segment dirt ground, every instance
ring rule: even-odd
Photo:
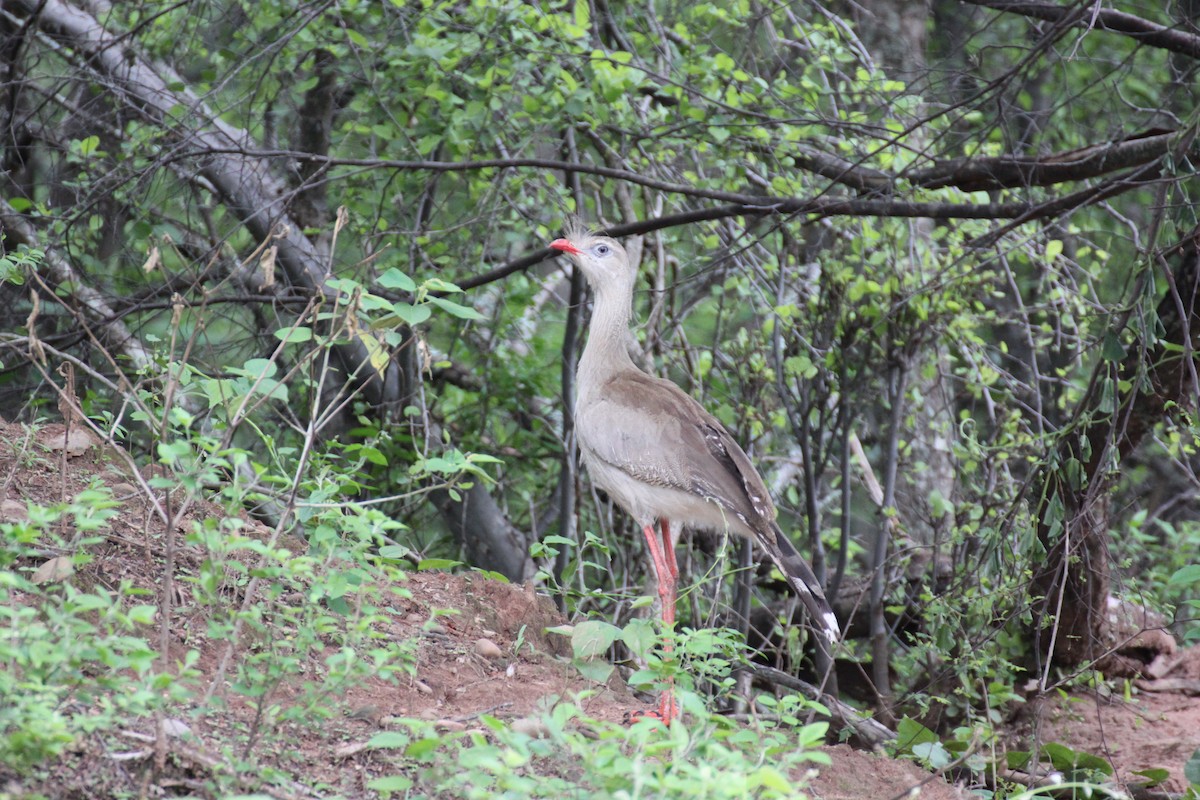
[[[597,719],[616,721],[646,706],[615,679],[603,688],[584,680],[566,656],[566,640],[545,630],[563,622],[548,599],[527,588],[495,582],[477,574],[411,573],[386,634],[396,640],[417,640],[416,674],[397,683],[371,679],[330,700],[338,706],[331,720],[319,726],[294,725],[280,737],[290,743],[273,754],[258,752],[291,778],[272,789],[273,796],[314,796],[304,788],[323,783],[329,790],[323,796],[376,797],[365,785],[389,770],[389,764],[375,759],[364,743],[399,717],[419,717],[445,730],[471,729],[483,714],[510,722],[534,718],[556,699],[591,691],[581,702],[585,712]],[[49,425],[32,434],[26,428],[0,421],[0,474],[6,491],[0,497],[0,518],[19,519],[27,502],[52,505],[75,496],[95,480],[104,481],[123,504],[87,570],[69,579],[112,585],[126,579],[157,593],[162,572],[161,528],[126,456],[78,435],[65,439],[62,425]],[[1030,704],[1014,723],[1009,737],[1012,742],[1055,741],[1110,759],[1122,781],[1136,781],[1139,769],[1166,768],[1171,776],[1159,789],[1178,793],[1184,790],[1183,765],[1200,745],[1200,698],[1186,692],[1151,692],[1134,689],[1129,700],[1075,694]],[[175,796],[202,791],[204,775],[220,761],[204,744],[246,729],[253,709],[231,697],[222,711],[187,718],[194,738],[175,743],[168,753],[154,753],[146,724],[131,725],[120,753],[114,751],[111,739],[85,738],[44,779],[23,781],[0,765],[0,798],[20,798],[35,792],[54,798],[100,798],[120,795]],[[824,800],[874,800],[918,795],[936,800],[973,796],[956,774],[932,775],[912,761],[858,751],[843,744],[827,747],[833,766],[822,768],[807,792]],[[230,654],[228,642],[206,640],[200,612],[190,605],[185,586],[179,583],[172,628],[180,655],[189,647],[199,649],[200,686],[214,675]],[[1183,657],[1173,675],[1182,690],[1194,689],[1200,676],[1200,658],[1194,653]],[[184,548],[176,556],[177,569],[184,572],[204,557],[196,548]],[[180,528],[220,510],[201,501],[191,509]],[[293,688],[284,683],[278,690],[276,701],[285,704]],[[147,775],[155,775],[154,791],[147,792]],[[314,666],[326,655],[313,653]]]

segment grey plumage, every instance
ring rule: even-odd
[[[635,366],[626,349],[635,273],[621,245],[613,239],[576,230],[550,245],[566,254],[582,269],[596,296],[591,331],[578,366],[575,417],[577,439],[590,477],[645,528],[662,519],[673,523],[734,533],[755,540],[785,575],[813,618],[817,629],[831,642],[840,638],[840,629],[814,573],[776,524],[776,512],[763,481],[740,446],[714,417],[673,383],[644,373]]]

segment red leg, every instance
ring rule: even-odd
[[[673,579],[678,579],[678,565],[675,557],[674,546],[670,534],[669,521],[665,519],[659,521],[663,546],[664,559]]]
[[[670,635],[674,630],[677,596],[678,566],[670,533],[669,521],[661,518],[660,523],[664,562],[669,576],[669,596],[662,596],[662,609],[664,632]],[[671,683],[660,698],[659,715],[667,723],[676,718],[679,714],[676,702],[672,678]],[[673,647],[669,638],[664,644],[664,654],[671,654]]]
[[[660,520],[661,536],[661,544],[657,533],[652,525],[644,526],[643,530],[656,575],[660,600],[664,634],[668,636],[663,646],[664,655],[669,656],[673,649],[669,636],[674,627],[677,590],[678,567],[675,558],[674,549],[670,536],[668,520]],[[679,715],[674,695],[672,678],[671,683],[661,697],[657,713],[651,711],[648,715],[657,717],[667,724]]]
[[[660,522],[662,546],[659,555],[662,563],[655,566],[659,581],[658,593],[662,603],[662,617],[665,631],[674,627],[676,609],[678,568],[670,535],[669,522],[663,518]],[[654,531],[648,527],[645,532],[648,540],[654,538]],[[666,651],[671,652],[668,644]]]

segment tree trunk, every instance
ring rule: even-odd
[[[149,62],[125,37],[112,34],[88,12],[57,0],[15,0],[5,4],[5,10],[19,19],[31,19],[38,30],[74,53],[79,67],[96,75],[100,86],[108,87],[117,112],[139,117],[159,126],[176,149],[176,158],[194,160],[198,172],[222,202],[258,241],[270,239],[277,248],[277,259],[291,284],[334,298],[334,291],[326,285],[329,261],[288,212],[284,200],[292,194],[287,186],[270,172],[266,160],[250,154],[259,148],[249,133],[226,123],[190,90],[174,88],[186,83],[171,67]],[[464,549],[475,564],[521,581],[529,573],[524,536],[514,528],[482,485],[477,483],[457,499],[435,495],[434,501],[453,532],[463,538]],[[372,368],[368,348],[360,338],[354,337],[337,348],[341,379],[359,388],[368,402],[384,414],[390,407],[402,408],[413,387],[395,362],[381,373]]]
[[[1169,289],[1157,306],[1157,317],[1162,332],[1154,341],[1137,340],[1123,359],[1103,359],[1097,368],[1090,386],[1080,402],[1075,422],[1060,439],[1054,459],[1043,471],[1041,496],[1038,502],[1038,537],[1046,551],[1046,560],[1036,568],[1032,586],[1035,618],[1034,642],[1046,662],[1069,667],[1100,658],[1112,644],[1107,628],[1109,495],[1116,467],[1175,406],[1194,417],[1200,397],[1196,355],[1200,342],[1200,231],[1197,227],[1186,240],[1159,259]],[[1121,392],[1122,379],[1129,388]]]

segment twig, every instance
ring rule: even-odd
[[[513,702],[504,702],[491,707],[475,712],[450,718],[452,720],[456,722],[465,722],[476,719],[484,715],[492,714],[496,711],[507,708],[512,707]]]
[[[317,800],[320,796],[311,792],[305,786],[293,781],[285,781],[273,774],[270,783],[255,779],[250,773],[239,773],[228,761],[198,745],[185,742],[173,737],[169,737],[167,751],[178,759],[185,759],[212,772],[218,772],[231,777],[239,787],[249,788],[278,800],[295,800],[308,799]],[[126,738],[150,744],[156,740],[154,736],[131,730],[122,730],[117,733]],[[132,754],[123,754],[122,759],[127,760]],[[151,755],[149,750],[145,750],[145,756]],[[282,781],[287,786],[279,786]]]
[[[799,692],[810,699],[824,704],[829,710],[834,723],[849,728],[865,743],[872,749],[877,749],[896,738],[897,734],[876,720],[862,715],[855,709],[835,698],[824,694],[814,685],[780,670],[766,666],[753,664],[746,668],[756,677],[764,681],[782,686]]]

